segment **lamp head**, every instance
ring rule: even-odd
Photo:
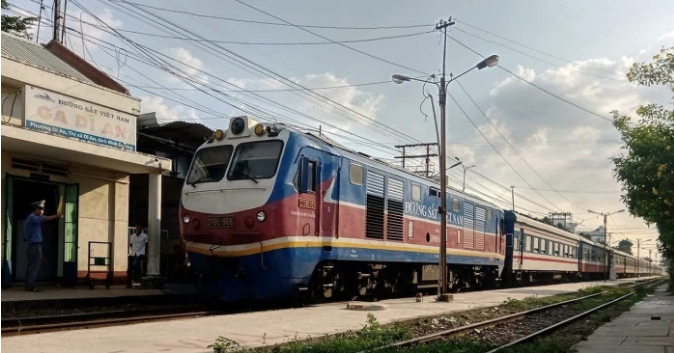
[[[497,65],[499,61],[499,56],[497,55],[491,55],[491,56],[485,59],[479,63],[477,65],[478,70],[481,70],[488,67],[493,67]]]
[[[392,77],[393,82],[397,84],[401,84],[405,82],[409,82],[411,80],[410,77],[402,75],[397,74],[393,74]]]

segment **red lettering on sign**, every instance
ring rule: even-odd
[[[127,137],[127,133],[126,129],[124,129],[120,126],[115,126],[116,134],[115,136],[117,137],[121,137],[125,138]]]
[[[37,110],[37,112],[40,117],[44,119],[51,119],[51,111],[49,108],[42,106],[40,106]]]
[[[65,113],[62,111],[58,110],[54,118],[54,122],[60,122],[64,124],[64,125],[68,125],[68,122]]]
[[[101,130],[101,134],[105,135],[109,135],[109,136],[113,135],[113,130],[110,124],[106,124],[102,131]]]

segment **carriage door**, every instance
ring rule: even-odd
[[[319,207],[320,211],[321,235],[326,236],[335,236],[338,234],[337,229],[339,201],[340,180],[341,170],[341,159],[331,155],[324,155],[323,162],[320,166],[318,172],[320,176],[320,200]]]

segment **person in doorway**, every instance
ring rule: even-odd
[[[131,288],[133,282],[139,282],[145,259],[146,251],[148,240],[148,235],[143,231],[143,227],[137,224],[134,234],[131,235],[129,241],[130,249],[128,257],[127,282],[127,288]]]
[[[40,290],[34,286],[37,278],[40,265],[43,261],[42,250],[42,244],[43,240],[42,233],[42,224],[47,221],[58,219],[62,217],[60,213],[50,216],[44,216],[45,200],[41,200],[31,204],[33,212],[26,218],[24,226],[24,239],[28,244],[27,252],[28,262],[26,281],[26,291],[39,292]]]

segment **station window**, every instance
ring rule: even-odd
[[[454,211],[458,212],[460,209],[460,200],[458,198],[454,197],[452,200],[452,207],[453,211]]]
[[[363,183],[363,170],[362,166],[355,164],[351,163],[353,164],[350,164],[349,174],[351,183],[357,185],[362,185]]]
[[[412,187],[412,199],[415,201],[420,201],[421,195],[421,189],[419,185],[413,184]]]

